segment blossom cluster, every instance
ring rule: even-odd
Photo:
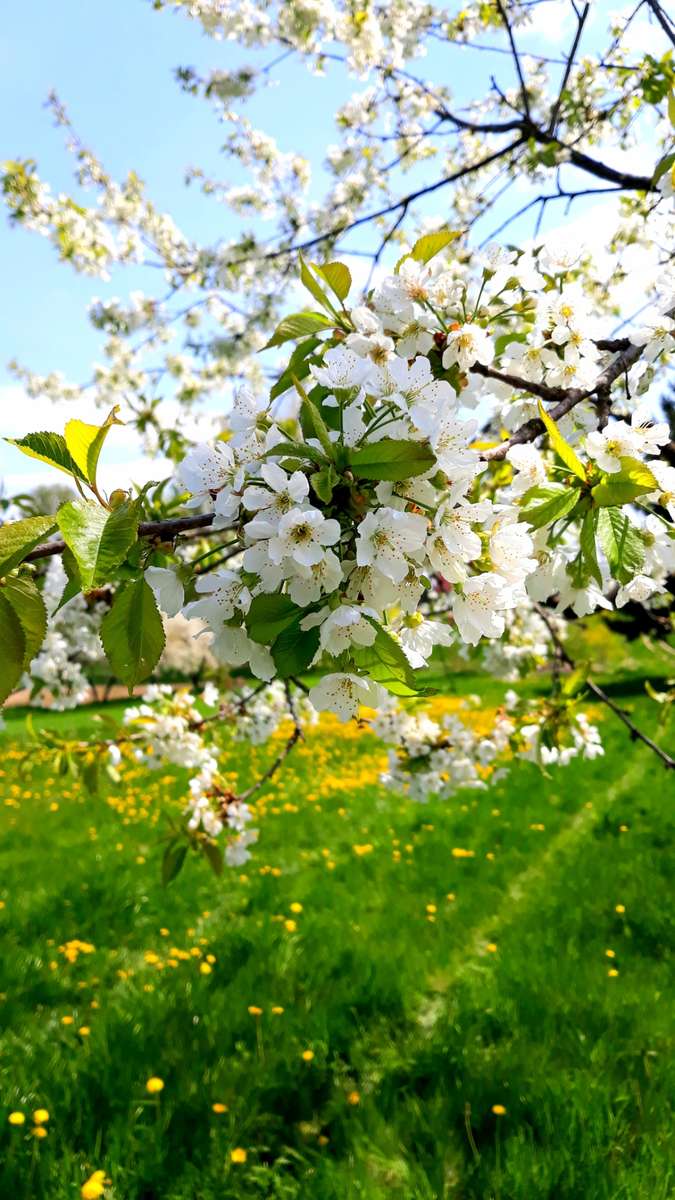
[[[363,704],[378,708],[387,693],[415,694],[414,671],[427,664],[435,646],[499,639],[539,602],[557,599],[559,611],[589,612],[625,602],[660,594],[675,558],[670,515],[675,469],[653,459],[670,436],[666,423],[653,423],[642,409],[605,425],[590,397],[609,360],[602,346],[599,327],[572,277],[578,251],[544,249],[537,255],[488,247],[482,257],[481,281],[473,286],[446,250],[451,234],[420,239],[392,275],[384,276],[365,304],[338,310],[321,285],[348,290],[349,271],[339,263],[302,276],[331,316],[307,314],[282,322],[272,342],[301,338],[282,386],[273,401],[243,388],[234,398],[227,439],[194,447],[180,465],[176,480],[195,506],[212,505],[216,522],[236,538],[227,567],[199,576],[185,614],[206,623],[216,660],[230,667],[246,666],[261,680],[295,677],[311,666],[325,671],[308,695],[314,706],[349,720]],[[589,389],[589,396],[551,426],[548,451],[515,441],[502,466],[482,452],[476,408],[492,403],[496,421],[525,420],[539,411],[530,400],[514,400],[513,373],[551,388]],[[672,348],[672,320],[664,315],[652,328],[633,335],[635,379]],[[165,612],[182,606],[182,584],[169,570],[153,567],[148,577]],[[629,520],[621,510],[625,500],[644,495],[643,511]],[[529,331],[526,341],[514,336],[526,305]],[[562,483],[556,453],[573,473]],[[326,337],[310,337],[302,318]],[[623,522],[617,550],[615,522]]]
[[[191,773],[186,807],[188,831],[202,830],[209,838],[215,838],[227,828],[229,836],[225,849],[225,860],[231,867],[245,862],[249,856],[248,847],[257,841],[258,831],[249,827],[254,815],[249,806],[234,795],[219,771],[219,749],[205,734],[209,714],[220,710],[220,695],[214,685],[207,685],[202,695],[200,709],[196,697],[186,690],[176,689],[166,683],[147,687],[142,703],[125,709],[124,725],[134,740],[134,755],[137,761],[153,769],[168,763],[187,768]],[[110,754],[114,762],[119,761],[120,749],[113,743]]]
[[[514,692],[508,692],[504,707],[494,713],[486,730],[484,722],[471,722],[472,698],[464,700],[465,713],[448,715],[437,721],[424,711],[412,711],[391,700],[372,722],[373,731],[389,746],[387,771],[381,779],[386,785],[404,793],[417,802],[426,803],[433,797],[448,799],[460,788],[484,789],[501,781],[514,761],[519,759],[535,763],[543,769],[556,765],[565,766],[578,757],[591,760],[604,753],[598,729],[583,711],[572,710],[565,704],[558,707],[519,699]],[[480,707],[480,698],[473,697],[473,708]]]

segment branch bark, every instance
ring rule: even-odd
[[[162,521],[140,523],[138,529],[138,537],[153,539],[161,542],[173,540],[178,534],[187,531],[207,529],[215,522],[215,513],[195,515],[191,517],[173,518]],[[63,553],[67,547],[64,541],[52,541],[38,547],[29,553],[23,561],[28,562],[35,561]],[[225,527],[219,527],[215,532],[222,533]]]

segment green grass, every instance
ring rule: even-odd
[[[530,765],[517,765],[507,781],[484,793],[465,791],[450,803],[418,806],[385,792],[374,778],[380,749],[371,736],[314,735],[268,794],[259,847],[248,866],[217,881],[196,858],[168,890],[159,883],[161,807],[180,797],[180,772],[131,772],[110,802],[85,798],[38,763],[21,779],[11,754],[22,727],[17,715],[3,741],[0,857],[0,1022],[0,1197],[14,1200],[74,1198],[91,1170],[106,1169],[108,1200],[245,1200],[256,1197],[322,1200],[487,1200],[666,1200],[675,1188],[667,1144],[675,1076],[670,1049],[667,850],[673,813],[668,776],[647,750],[633,746],[610,716],[602,722],[608,757],[543,777]],[[653,731],[653,713],[630,679],[627,702]],[[31,1134],[30,1113],[39,1106],[49,1109],[48,1137],[38,1142]],[[96,947],[70,964],[58,948],[76,937]],[[89,714],[38,718],[53,726],[84,730]],[[499,687],[465,675],[458,688],[498,696]],[[173,947],[189,953],[175,968],[145,961],[146,952],[165,963]],[[155,1074],[166,1082],[158,1102],[147,1095],[144,1083]],[[15,1109],[28,1114],[24,1128],[10,1128],[6,1116]],[[204,976],[193,948],[217,960]],[[229,1162],[235,1147],[248,1151],[245,1165]],[[249,750],[238,751],[243,769],[254,770]],[[453,858],[452,848],[472,849],[473,858]]]

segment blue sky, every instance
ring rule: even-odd
[[[72,190],[71,161],[63,147],[63,130],[56,129],[43,103],[51,87],[57,90],[85,144],[91,146],[114,177],[135,169],[144,179],[156,206],[168,210],[186,231],[204,241],[233,233],[232,219],[220,205],[183,185],[184,168],[195,164],[222,178],[225,162],[218,152],[223,130],[208,103],[182,94],[172,74],[178,65],[190,65],[201,71],[267,62],[274,52],[263,55],[204,37],[199,25],[178,12],[155,12],[146,0],[32,0],[5,8],[0,33],[0,159],[32,157],[54,190]],[[40,373],[58,369],[73,380],[85,381],[100,351],[100,336],[89,327],[84,312],[92,297],[127,293],[134,286],[149,288],[145,274],[126,270],[109,284],[81,276],[58,261],[50,243],[34,234],[8,225],[0,215],[3,320],[0,326],[0,390],[4,413],[0,413],[0,433],[19,433],[33,427],[30,410],[13,387],[6,363],[13,357]],[[283,149],[296,149],[310,158],[320,195],[321,165],[327,143],[335,139],[332,118],[336,107],[359,84],[335,67],[322,82],[310,77],[291,59],[279,68],[280,87],[263,91],[245,110],[253,122],[277,137]],[[450,79],[457,101],[477,93],[476,71],[483,73],[487,92],[490,71],[498,67],[500,80],[510,85],[508,61],[456,49],[439,70],[432,57],[416,67],[420,74]],[[0,469],[10,473],[36,467],[8,447],[1,447]],[[549,22],[549,54],[560,48],[561,31]],[[547,35],[545,21],[536,38],[539,48]]]

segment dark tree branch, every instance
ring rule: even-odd
[[[294,706],[289,683],[285,682],[286,698],[290,716],[293,723],[293,729],[284,746],[270,766],[258,780],[240,795],[237,799],[245,802],[262,789],[267,782],[273,777],[291,752],[299,740],[303,739],[304,734]]]
[[[496,0],[497,7],[506,30],[519,83],[524,108],[527,119],[530,119],[529,97],[520,61],[519,55],[510,23],[508,17],[501,0]]]
[[[215,519],[215,513],[197,515],[190,517],[172,518],[162,521],[140,523],[138,529],[138,537],[143,538],[148,538],[161,542],[171,541],[179,534],[186,531],[208,529],[213,523]],[[63,553],[66,548],[65,541],[54,541],[38,547],[27,555],[23,561],[31,562]],[[223,532],[222,526],[215,532]]]
[[[661,26],[672,45],[675,46],[675,28],[670,17],[664,12],[658,0],[647,0],[648,7],[652,12]]]
[[[575,36],[567,61],[557,98],[553,106],[550,118],[548,130],[549,135],[554,136],[558,117],[564,94],[588,14],[590,5],[586,2],[581,16],[577,16],[577,28]]]

